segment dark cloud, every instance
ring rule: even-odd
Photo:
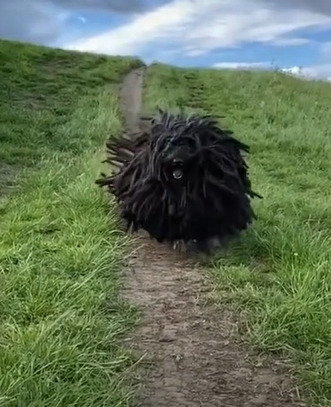
[[[301,8],[305,9],[322,14],[331,16],[331,4],[330,0],[296,0],[292,2]]]
[[[0,38],[25,41],[34,43],[45,44],[51,44],[61,35],[63,20],[60,13],[71,12],[83,12],[87,10],[91,10],[105,12],[110,12],[129,13],[144,11],[143,0],[0,0]]]
[[[331,17],[331,1],[329,0],[272,0],[263,0],[263,3],[271,4],[275,7],[279,8],[305,10],[324,15]]]
[[[144,10],[144,5],[143,1],[139,0],[50,0],[54,5],[73,10],[83,10],[90,9],[102,11],[113,11],[122,12],[126,13],[139,12]]]
[[[40,7],[40,3],[38,1],[0,0],[0,37],[3,38],[15,40],[22,40],[30,42],[43,43],[47,43],[60,33],[60,21],[49,12],[44,7]]]

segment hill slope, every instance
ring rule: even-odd
[[[135,319],[133,310],[117,298],[118,283],[116,273],[122,262],[125,239],[116,229],[116,219],[113,213],[106,213],[102,194],[93,183],[100,171],[100,152],[106,138],[120,128],[116,91],[123,75],[132,68],[142,64],[134,58],[108,58],[66,52],[4,41],[0,41],[0,231],[0,406],[5,407],[32,406],[36,407],[73,406],[118,406],[127,405],[132,390],[119,385],[126,370],[132,363],[129,355],[118,346],[118,338]]]
[[[253,202],[259,219],[250,231],[242,236],[239,242],[232,244],[226,254],[213,262],[211,269],[218,292],[215,299],[221,305],[230,301],[242,314],[244,327],[259,351],[269,351],[278,354],[283,352],[296,364],[304,389],[311,395],[318,406],[329,406],[331,402],[331,276],[331,240],[330,236],[331,218],[330,167],[331,141],[329,127],[331,88],[330,84],[304,81],[275,72],[251,72],[179,69],[162,65],[155,65],[148,70],[145,97],[145,109],[151,109],[157,102],[163,107],[181,106],[186,109],[200,110],[224,117],[221,122],[239,138],[251,146],[249,161],[254,189],[263,195],[264,200]]]
[[[136,321],[134,310],[119,300],[116,272],[121,265],[127,239],[117,231],[115,212],[106,213],[103,194],[94,187],[105,138],[119,131],[121,124],[115,93],[123,74],[142,63],[134,58],[107,58],[0,41],[0,206],[0,404],[5,407],[30,406],[128,406],[132,395],[122,380],[132,363],[130,355],[118,345],[118,338]],[[225,117],[221,121],[241,139],[252,146],[249,161],[254,188],[265,197],[263,201],[253,203],[259,218],[254,227],[229,247],[229,251],[213,261],[210,268],[216,287],[214,299],[219,305],[230,304],[240,313],[244,330],[259,350],[278,354],[283,353],[295,363],[304,388],[316,406],[329,406],[331,399],[331,323],[330,240],[331,212],[330,208],[331,140],[328,134],[331,88],[328,84],[302,81],[279,73],[262,73],[180,69],[156,64],[147,70],[144,98],[145,111],[153,111],[156,105],[204,111]]]

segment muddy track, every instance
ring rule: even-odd
[[[133,252],[123,276],[123,296],[133,304],[139,306],[142,312],[139,325],[127,342],[138,357],[144,355],[152,362],[150,368],[144,372],[140,390],[134,405],[144,407],[261,407],[302,406],[293,387],[293,381],[287,367],[278,361],[270,362],[257,357],[240,340],[235,316],[228,310],[218,308],[208,300],[212,285],[207,272],[193,260],[175,252],[166,246],[154,243],[142,233],[137,237]],[[137,126],[137,115],[141,106],[141,98],[144,68],[130,72],[125,79],[120,94],[122,108],[127,127],[133,129]]]

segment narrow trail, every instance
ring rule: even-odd
[[[288,369],[280,362],[268,362],[257,357],[240,340],[234,315],[230,311],[217,308],[208,301],[208,294],[211,290],[211,285],[206,272],[191,259],[149,239],[144,233],[140,233],[136,240],[138,245],[130,259],[123,276],[123,296],[131,303],[140,307],[142,311],[142,317],[136,330],[127,341],[138,357],[147,353],[147,359],[153,363],[144,375],[141,390],[137,398],[136,405],[142,407],[258,407],[304,406],[299,401]],[[137,69],[128,74],[124,81],[120,94],[123,113],[127,127],[133,129],[137,126],[137,115],[141,106],[144,69]]]

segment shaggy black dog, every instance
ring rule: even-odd
[[[157,116],[150,119],[149,130],[133,135],[125,134],[119,138],[115,138],[107,143],[108,157],[105,161],[118,169],[110,176],[103,175],[95,182],[101,186],[106,186],[117,199],[121,211],[121,215],[127,222],[128,227],[135,231],[142,228],[159,241],[194,243],[201,249],[208,249],[236,236],[250,224],[255,216],[250,204],[250,199],[255,196],[262,197],[252,191],[246,163],[240,151],[249,152],[249,147],[231,136],[229,131],[222,130],[218,125],[217,120],[209,116],[170,114],[160,110]]]

